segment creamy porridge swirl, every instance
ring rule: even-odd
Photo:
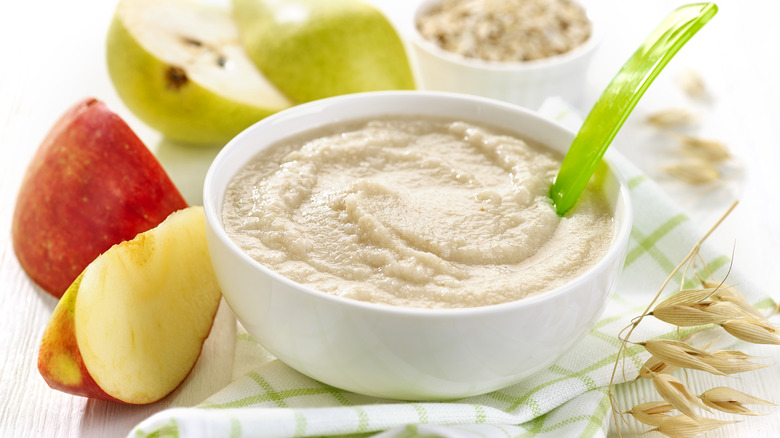
[[[557,154],[542,147],[465,122],[390,118],[324,130],[267,148],[237,173],[227,190],[222,219],[229,236],[255,260],[286,277],[327,293],[363,301],[409,307],[436,308],[476,307],[514,301],[549,290],[575,278],[602,257],[613,236],[613,223],[602,193],[590,186],[576,207],[562,219],[556,215],[547,193],[561,160]]]

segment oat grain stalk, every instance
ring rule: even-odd
[[[694,346],[692,340],[694,333],[709,328],[720,329],[747,343],[780,345],[780,329],[768,321],[765,316],[748,302],[736,288],[725,284],[725,280],[717,281],[694,274],[702,287],[684,290],[681,283],[679,292],[659,302],[660,297],[673,278],[682,270],[683,283],[689,269],[696,273],[696,263],[701,259],[699,252],[703,243],[736,207],[735,201],[709,231],[698,241],[687,255],[670,273],[653,299],[639,317],[635,318],[618,336],[620,344],[612,372],[608,393],[612,404],[613,418],[619,435],[621,422],[628,424],[624,416],[631,416],[639,422],[652,427],[648,431],[655,431],[670,437],[693,437],[735,422],[715,419],[707,416],[715,411],[747,416],[761,415],[745,405],[773,405],[772,403],[728,387],[715,387],[697,395],[690,390],[684,381],[672,374],[676,372],[705,372],[715,375],[724,376],[756,370],[770,365],[753,362],[756,358],[735,350],[711,350],[713,340],[709,345]],[[613,392],[615,379],[629,344],[640,346],[650,353],[650,357],[640,368],[637,379],[649,379],[662,400],[645,402],[625,411],[620,408]],[[635,343],[629,338],[645,317],[651,317],[692,333],[680,340],[666,339],[651,339]]]

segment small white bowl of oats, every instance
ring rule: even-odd
[[[582,3],[572,0],[423,0],[415,12],[411,38],[419,85],[422,89],[465,93],[502,100],[536,110],[547,97],[559,96],[574,104],[578,103],[588,67],[599,40],[599,27],[594,24],[591,11],[585,9]]]

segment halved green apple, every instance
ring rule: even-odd
[[[72,394],[133,404],[147,404],[161,399],[179,386],[194,366],[212,326],[221,298],[206,245],[203,207],[190,207],[173,213],[157,227],[112,247],[92,262],[68,289],[57,306],[44,333],[38,357],[38,369],[50,387]]]
[[[130,110],[146,123],[170,139],[193,143],[222,144],[251,124],[292,104],[289,99],[272,85],[248,58],[241,45],[237,28],[228,10],[192,0],[120,0],[107,36],[107,58],[109,74],[118,93]]]
[[[376,7],[361,0],[233,0],[234,16],[240,30],[242,40],[249,56],[266,76],[287,96],[297,102],[304,102],[337,95],[378,90],[413,89],[415,84],[403,43],[392,24]]]

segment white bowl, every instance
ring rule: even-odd
[[[583,89],[587,71],[601,37],[601,28],[597,23],[591,8],[585,9],[592,24],[591,36],[583,44],[563,54],[547,58],[523,62],[493,62],[470,58],[445,50],[423,37],[418,30],[416,24],[417,18],[438,4],[442,0],[425,0],[420,3],[414,15],[410,37],[413,58],[419,87],[425,90],[447,91],[465,93],[502,100],[535,110],[550,96],[559,96],[568,102],[577,105]]]
[[[606,160],[604,186],[614,217],[616,234],[605,256],[582,276],[564,286],[527,299],[504,304],[464,309],[414,309],[367,303],[323,293],[284,278],[250,258],[227,235],[222,225],[221,214],[225,190],[235,173],[260,150],[280,140],[319,126],[372,117],[416,114],[464,120],[496,126],[564,152],[574,137],[572,132],[529,111],[510,104],[472,96],[443,93],[409,91],[355,94],[312,102],[289,109],[256,123],[229,142],[212,163],[205,180],[204,195],[208,243],[214,269],[226,300],[246,330],[279,359],[300,372],[329,385],[364,394],[395,399],[451,399],[484,393],[508,386],[551,364],[593,326],[613,290],[623,264],[632,220],[629,196],[626,184]]]

